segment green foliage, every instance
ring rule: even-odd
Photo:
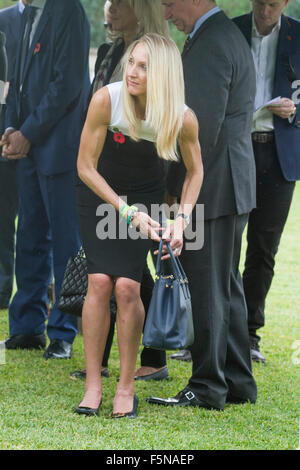
[[[10,6],[14,3],[15,2],[13,2],[10,0],[0,0],[0,9]]]
[[[300,20],[300,0],[291,0],[286,10],[286,13],[291,16],[295,18]]]
[[[104,21],[103,15],[103,11],[105,0],[81,0],[91,24],[91,47],[97,47],[106,40],[105,29],[103,25]],[[217,0],[217,4],[224,10],[229,17],[233,17],[247,13],[251,10],[251,0]],[[300,0],[291,0],[285,11],[285,13],[300,20]],[[180,49],[182,50],[185,38],[185,35],[177,30],[173,25],[170,25],[171,36],[177,44]],[[11,0],[0,0],[0,9],[1,9],[14,4]]]
[[[101,43],[105,41],[105,31],[103,25],[103,9],[105,0],[81,0],[91,23],[91,43],[92,47],[98,47]],[[222,8],[229,17],[235,17],[247,13],[251,11],[251,0],[217,0],[217,4]],[[294,17],[300,19],[300,0],[291,0],[285,11],[285,13]],[[185,35],[177,30],[173,25],[170,25],[171,36],[177,44],[181,51],[185,40]],[[1,0],[0,1],[1,6]]]
[[[229,17],[234,17],[247,13],[251,10],[251,4],[250,0],[217,0],[217,3],[220,8],[222,8]]]
[[[106,37],[104,25],[104,16],[103,12],[104,8],[105,0],[81,0],[86,12],[90,22],[91,28],[91,47],[99,47],[99,45],[105,42]]]

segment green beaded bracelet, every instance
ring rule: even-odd
[[[135,206],[130,206],[130,207],[127,213],[127,223],[129,226],[132,221],[132,217],[135,212],[138,212],[138,208]]]
[[[126,203],[121,209],[120,212],[122,216],[123,217],[124,217],[126,212],[130,209],[130,205],[129,207]]]

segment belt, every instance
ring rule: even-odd
[[[252,140],[259,143],[266,143],[273,142],[274,140],[274,132],[272,131],[270,132],[256,132],[252,133]]]

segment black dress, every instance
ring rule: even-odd
[[[112,109],[112,117],[103,150],[99,159],[98,168],[99,172],[118,195],[127,199],[127,204],[136,206],[145,211],[152,216],[151,205],[162,205],[165,186],[165,180],[164,161],[158,157],[154,141],[143,139],[136,143],[128,136],[122,115],[120,97],[122,82],[107,85],[111,93]],[[153,243],[151,239],[139,236],[135,229],[128,226],[126,220],[120,216],[119,212],[100,198],[83,183],[79,181],[77,186],[78,208],[82,241],[87,258],[89,273],[102,273],[117,277],[126,277],[141,282],[148,252],[151,248]],[[134,231],[136,235],[133,240]]]

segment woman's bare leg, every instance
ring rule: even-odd
[[[145,315],[144,307],[140,297],[140,283],[127,278],[117,278],[115,286],[115,295],[118,307],[116,323],[120,358],[120,379],[117,386],[116,394],[114,400],[114,413],[126,413],[132,411],[134,392],[134,378],[137,358],[144,321]]]
[[[102,383],[100,373],[101,364],[110,325],[110,299],[114,283],[110,276],[102,274],[89,274],[88,290],[83,310],[82,320],[86,367],[86,392],[84,397],[79,406],[93,408],[98,408],[102,394]]]

